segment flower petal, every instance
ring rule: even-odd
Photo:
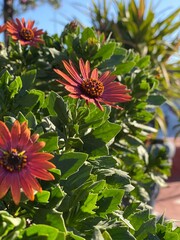
[[[19,121],[16,120],[13,125],[11,129],[12,146],[12,148],[16,148],[20,137],[21,130]]]
[[[11,185],[11,181],[10,174],[12,174],[7,172],[4,176],[4,177],[0,183],[0,199],[4,197],[8,191]]]
[[[20,182],[23,190],[28,199],[32,201],[34,200],[34,192],[31,186],[30,180],[26,178],[27,177],[23,174],[24,172],[25,171],[21,171],[20,176]]]
[[[92,72],[91,74],[91,78],[94,79],[98,79],[98,69],[96,67]]]
[[[66,91],[67,90],[73,94],[81,94],[81,90],[79,88],[67,85],[65,87]]]
[[[18,144],[18,148],[23,150],[23,147],[26,146],[30,138],[30,130],[27,126],[27,122],[23,122],[21,125],[21,133],[20,138]]]
[[[102,94],[104,95],[100,97],[106,101],[119,102],[124,102],[129,101],[133,98],[129,95],[125,94],[108,94],[110,95],[106,94],[108,95]]]
[[[39,183],[35,178],[36,177],[32,176],[29,170],[23,170],[23,171],[22,175],[28,179],[28,181],[33,189],[39,192],[43,191],[42,190],[42,188]]]
[[[6,142],[6,150],[11,149],[11,135],[9,130],[5,124],[4,122],[0,121],[0,137],[2,138],[3,142]]]
[[[69,60],[70,64],[66,61],[62,61],[64,66],[68,72],[73,78],[77,83],[81,84],[82,80],[78,73],[76,69],[73,65],[71,61],[70,62]]]
[[[16,205],[18,205],[20,201],[20,195],[21,197],[20,190],[20,185],[19,174],[15,172],[16,173],[12,173],[11,176],[11,192],[13,200]]]
[[[21,20],[17,18],[16,19],[14,22],[13,20],[7,21],[6,27],[7,31],[14,41],[19,41],[21,45],[29,45],[37,47],[39,43],[44,43],[44,41],[45,40],[41,39],[41,35],[44,33],[41,29],[39,30],[38,31],[36,27],[33,27],[34,23],[34,21],[28,21],[26,25],[26,23],[23,17],[22,20]],[[29,39],[24,35],[20,33],[22,33],[21,30],[23,29],[27,29],[31,33],[30,35],[30,39]]]
[[[38,161],[34,162],[32,159],[28,164],[28,167],[36,168],[41,169],[46,169],[46,170],[50,169],[55,168],[55,165],[52,163],[48,161],[40,161],[36,162]]]
[[[54,69],[55,72],[66,80],[70,85],[74,86],[78,86],[78,82],[74,79],[69,78],[67,75],[58,69]],[[56,80],[59,81],[60,83],[60,80]]]
[[[109,75],[111,74],[109,73],[111,72],[107,71],[103,73],[99,79],[99,80],[103,82],[104,86],[111,82],[113,82],[116,78],[116,76]]]
[[[54,180],[54,177],[51,173],[44,169],[41,169],[31,168],[30,171],[33,176],[43,180],[48,180],[46,181],[53,180]]]
[[[39,152],[37,153],[35,153],[31,155],[31,160],[28,160],[31,161],[33,160],[34,161],[47,161],[53,158],[55,156],[49,153],[45,153]]]
[[[79,60],[79,65],[81,73],[83,77],[83,79],[88,79],[89,78],[90,70],[90,65],[89,61],[86,61],[85,65],[84,62],[82,58]]]
[[[46,143],[43,141],[39,142],[33,143],[32,142],[27,145],[24,149],[25,151],[26,149],[26,153],[29,154],[34,153],[39,151],[44,147]]]

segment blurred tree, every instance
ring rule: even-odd
[[[92,0],[93,9],[90,10],[92,22],[97,31],[106,33],[105,34],[107,38],[111,32],[111,37],[122,43],[123,47],[127,49],[133,49],[142,56],[149,55],[151,59],[152,66],[156,71],[158,79],[160,80],[161,86],[167,96],[179,98],[180,85],[178,79],[180,77],[179,68],[179,60],[170,64],[169,60],[173,55],[177,53],[180,45],[180,40],[178,34],[178,30],[180,26],[180,21],[176,21],[176,19],[179,15],[180,9],[178,9],[163,19],[158,20],[152,7],[152,2],[150,5],[148,10],[145,0],[139,0],[139,5],[134,0],[130,0],[128,5],[121,1],[114,0],[115,7],[117,15],[115,19],[110,19],[109,11],[111,2],[107,5],[107,0],[99,1],[97,4]]]
[[[176,54],[179,54],[180,41],[178,29],[180,29],[180,22],[177,18],[180,12],[180,8],[179,8],[167,16],[167,14],[165,14],[160,18],[156,15],[151,1],[148,8],[145,0],[139,0],[138,3],[134,0],[129,0],[128,3],[122,0],[117,0],[109,1],[105,0],[101,1],[100,0],[96,3],[92,0],[92,9],[90,9],[90,14],[93,25],[97,31],[105,34],[106,38],[110,37],[121,43],[124,48],[129,49],[133,49],[142,56],[149,55],[151,60],[150,68],[153,72],[155,76],[159,81],[159,87],[160,91],[167,99],[169,103],[178,116],[179,112],[170,100],[178,99],[180,90],[180,61],[175,58]],[[163,126],[166,123],[163,123],[165,119],[162,113],[161,109],[157,109],[158,113],[156,119],[159,125]],[[112,18],[110,12],[113,3],[116,15]]]

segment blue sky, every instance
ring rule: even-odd
[[[74,18],[78,18],[85,26],[92,26],[89,16],[89,11],[91,4],[92,0],[60,0],[62,1],[61,6],[60,8],[56,10],[49,4],[44,4],[34,9],[30,10],[27,11],[21,14],[16,15],[16,17],[20,18],[24,17],[26,21],[27,20],[35,20],[35,24],[37,27],[47,31],[50,35],[56,33],[60,34],[62,31],[64,26]],[[153,4],[155,12],[161,17],[165,14],[169,13],[174,10],[178,8],[180,8],[180,0],[164,0],[156,1],[158,0],[153,0]],[[81,9],[79,6],[79,12],[77,9],[79,5],[81,5]],[[114,11],[112,6],[112,16]],[[147,3],[150,3],[150,0],[147,0]],[[124,2],[128,2],[128,0],[124,0]],[[0,24],[2,24],[2,19],[0,19],[1,20]],[[108,1],[111,2],[111,0]],[[94,1],[97,2],[96,0]]]

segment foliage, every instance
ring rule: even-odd
[[[53,162],[57,168],[49,171],[56,177],[54,181],[48,182],[40,181],[44,191],[36,193],[34,202],[27,200],[25,196],[18,206],[13,203],[9,193],[0,201],[0,233],[1,239],[71,239],[79,240],[87,239],[135,239],[139,240],[180,238],[179,228],[173,229],[172,223],[165,221],[162,216],[159,220],[152,212],[149,204],[151,197],[151,187],[157,184],[162,184],[167,177],[170,169],[166,154],[165,147],[155,145],[150,147],[148,143],[148,135],[157,131],[147,125],[153,118],[157,107],[165,101],[164,95],[159,95],[159,81],[149,69],[150,60],[148,56],[141,57],[132,50],[127,50],[118,43],[109,39],[105,40],[103,33],[99,35],[91,28],[86,28],[82,30],[72,22],[65,27],[61,35],[43,36],[45,43],[38,48],[31,46],[23,46],[10,40],[8,49],[2,47],[0,63],[0,119],[10,127],[15,118],[21,122],[27,121],[31,131],[40,135],[40,140],[47,142],[44,150],[55,155]],[[125,110],[112,109],[108,106],[104,106],[104,111],[100,111],[94,104],[87,106],[83,100],[69,98],[65,89],[54,80],[58,78],[52,68],[58,68],[64,71],[62,60],[72,60],[78,69],[78,58],[90,61],[92,68],[98,67],[99,71],[103,72],[109,70],[117,75],[117,80],[131,89],[132,102],[120,104]]]
[[[150,69],[156,76],[159,82],[159,92],[165,96],[168,100],[167,102],[177,116],[180,116],[179,110],[177,108],[174,103],[174,99],[179,99],[179,80],[180,76],[179,71],[179,66],[180,62],[178,60],[180,41],[178,31],[180,24],[179,20],[177,18],[180,12],[180,8],[170,13],[163,11],[163,13],[155,13],[153,5],[158,4],[154,1],[149,1],[141,0],[139,1],[131,0],[127,2],[119,0],[109,1],[105,0],[96,2],[92,0],[92,8],[90,12],[92,23],[96,30],[104,33],[107,39],[109,37],[121,43],[123,48],[129,49],[133,49],[140,54],[140,56],[147,58],[147,54],[149,56],[151,61],[149,63]],[[161,109],[157,109],[156,124],[160,125],[165,134],[166,124],[165,118],[162,114]],[[112,19],[110,11],[111,7],[116,10]]]

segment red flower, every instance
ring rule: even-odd
[[[29,20],[26,25],[24,18],[23,17],[21,21],[17,18],[16,17],[16,22],[11,20],[12,21],[8,21],[6,25],[7,25],[7,30],[12,37],[13,40],[17,41],[19,40],[21,45],[29,45],[37,47],[38,45],[38,43],[44,43],[43,39],[40,38],[40,34],[41,35],[44,33],[41,28],[39,31],[36,27],[33,27],[35,21],[31,21]]]
[[[39,135],[35,134],[31,135],[30,129],[28,127],[26,121],[21,124],[16,120],[13,125],[10,132],[4,122],[0,121],[0,198],[3,198],[10,188],[13,200],[17,205],[20,201],[20,193],[22,189],[29,200],[34,201],[34,190],[38,191],[42,191],[42,189],[36,178],[44,180],[53,180],[54,176],[49,172],[47,170],[55,167],[55,165],[48,161],[54,157],[52,154],[43,152],[38,152],[45,146],[45,142],[37,142]]]
[[[126,89],[126,86],[117,82],[113,82],[116,78],[116,76],[112,76],[109,71],[104,72],[99,78],[98,75],[98,70],[96,67],[91,73],[89,61],[84,62],[81,58],[79,61],[80,75],[70,60],[68,64],[68,62],[63,60],[63,64],[67,71],[70,75],[70,77],[58,69],[54,69],[55,72],[61,76],[65,80],[56,80],[64,85],[66,89],[70,92],[69,96],[73,98],[78,98],[85,99],[86,103],[94,103],[100,110],[104,110],[100,103],[104,103],[116,108],[123,109],[114,103],[121,102],[126,102],[131,100],[131,96],[127,94],[131,90]]]
[[[4,24],[0,26],[0,33],[4,32],[6,29],[6,24]]]

